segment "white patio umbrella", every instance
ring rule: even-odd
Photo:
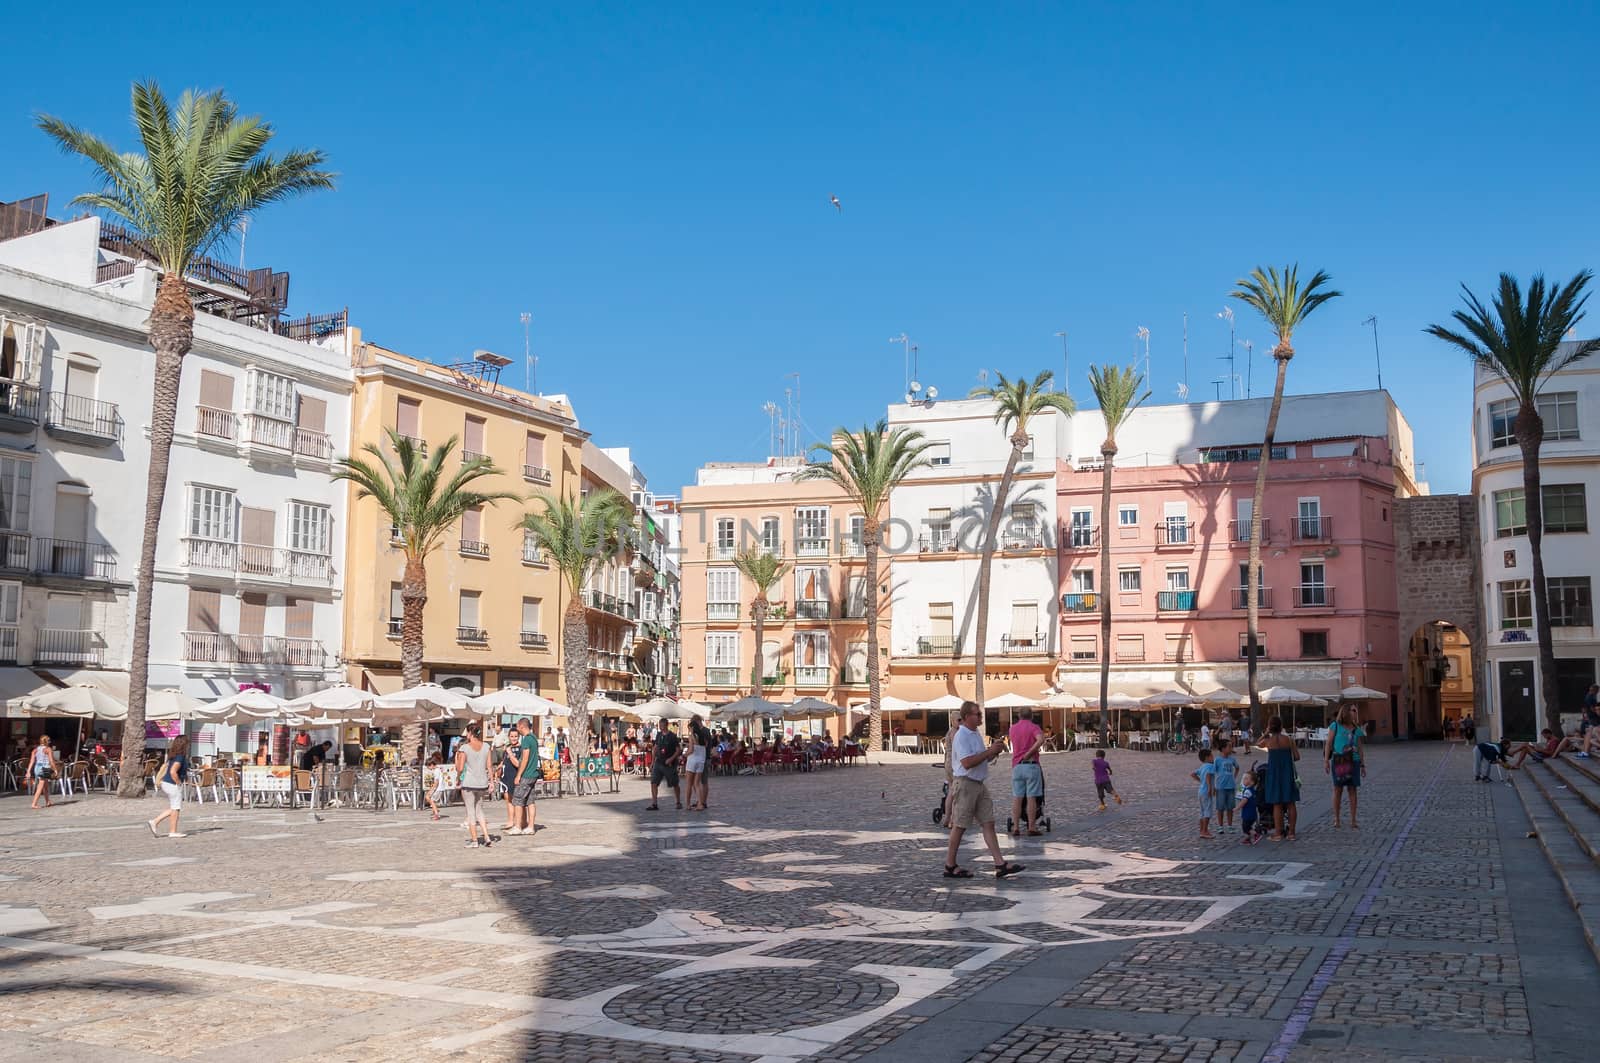
[[[196,712],[196,718],[207,722],[234,725],[276,718],[287,714],[288,701],[266,691],[255,689],[245,689],[203,705]]]
[[[1013,709],[1038,706],[1042,700],[1015,693],[1006,693],[987,701],[987,707]]]
[[[1360,685],[1352,685],[1341,690],[1339,696],[1342,700],[1353,701],[1380,700],[1388,700],[1388,694]]]
[[[890,695],[880,697],[879,705],[880,711],[885,713],[892,712],[906,711],[916,707],[915,703]]]
[[[481,696],[468,698],[468,708],[479,715],[492,716],[503,714],[537,717],[550,715],[555,708],[565,708],[523,687],[509,686]]]
[[[912,703],[910,707],[918,710],[937,711],[954,711],[959,709],[963,703],[963,699],[953,694],[945,694],[933,699]]]
[[[1316,696],[1302,691],[1284,686],[1273,686],[1261,691],[1258,698],[1262,703],[1271,704],[1304,704],[1317,700]]]
[[[161,719],[191,718],[197,715],[205,706],[199,699],[173,688],[161,688],[148,690],[146,701],[146,716]]]
[[[1125,710],[1141,708],[1142,700],[1134,696],[1121,693],[1111,693],[1107,699],[1107,707],[1114,710]],[[1100,708],[1100,701],[1097,695],[1084,699],[1086,708]]]
[[[590,699],[585,706],[591,717],[603,719],[619,719],[629,717],[638,717],[639,707],[624,704],[600,695]],[[558,714],[566,714],[566,706],[557,706]]]
[[[783,709],[783,718],[795,720],[844,715],[847,711],[844,707],[832,704],[814,696],[808,696],[794,701]]]
[[[1170,690],[1148,696],[1140,700],[1140,704],[1144,707],[1153,708],[1193,707],[1200,704],[1200,699],[1186,692],[1175,690]]]
[[[784,706],[755,695],[750,695],[714,709],[711,717],[718,720],[728,720],[770,718],[776,719],[784,717]]]
[[[676,701],[662,697],[657,697],[635,708],[634,712],[643,719],[661,721],[685,721],[698,714],[705,718],[712,712],[708,707],[689,701]]]
[[[1043,707],[1055,709],[1074,710],[1086,708],[1088,703],[1081,697],[1069,691],[1064,690],[1051,693],[1042,700]]]
[[[374,699],[374,708],[386,712],[404,713],[410,711],[450,713],[470,709],[471,696],[464,691],[445,687],[440,684],[426,682],[386,695],[380,695]]]
[[[97,717],[110,720],[125,719],[128,709],[124,702],[94,686],[78,685],[33,696],[22,702],[22,707],[29,716],[52,716]],[[147,711],[147,719],[161,719],[155,713]]]
[[[1249,699],[1247,695],[1241,694],[1227,688],[1219,688],[1198,695],[1198,705],[1209,708],[1245,708],[1249,706]]]
[[[290,700],[286,704],[287,708],[299,715],[333,717],[346,715],[357,716],[370,715],[377,695],[344,683],[339,683]]]

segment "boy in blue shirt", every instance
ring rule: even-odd
[[[1215,779],[1215,807],[1218,833],[1227,833],[1233,830],[1234,811],[1236,803],[1238,768],[1237,762],[1233,755],[1233,743],[1225,738],[1220,743],[1219,755],[1214,759]]]
[[[1212,750],[1203,747],[1199,752],[1200,768],[1190,776],[1198,782],[1198,795],[1200,803],[1199,834],[1202,839],[1209,840],[1215,837],[1210,831],[1210,822],[1216,810],[1215,766],[1212,762]]]

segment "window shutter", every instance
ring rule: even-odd
[[[310,599],[299,599],[291,598],[286,601],[285,612],[285,633],[288,638],[309,639],[314,637],[314,615],[315,603]]]
[[[275,545],[275,524],[276,514],[270,509],[242,508],[240,520],[240,540],[241,544],[270,547]]]
[[[203,368],[200,374],[200,386],[199,405],[214,409],[228,411],[233,411],[234,378],[230,375]]]
[[[321,433],[326,432],[326,413],[327,405],[326,400],[302,395],[299,399],[297,414],[297,425],[309,431]]]
[[[420,415],[420,404],[418,400],[403,397],[398,399],[397,406],[396,429],[399,434],[416,438],[420,437],[419,429]]]
[[[266,594],[247,593],[241,596],[239,627],[239,634],[243,636],[261,636],[265,634],[265,621],[268,602]]]
[[[481,524],[482,514],[481,509],[475,507],[464,512],[462,516],[462,539],[470,541],[480,541],[481,533]]]
[[[216,590],[190,587],[189,592],[187,630],[195,632],[215,632],[219,631],[220,591]]]
[[[485,421],[480,418],[468,416],[465,421],[463,449],[474,454],[485,454]]]

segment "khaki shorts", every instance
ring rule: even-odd
[[[950,796],[950,817],[952,826],[965,829],[977,825],[989,824],[995,822],[995,811],[986,784],[962,776],[953,780]]]

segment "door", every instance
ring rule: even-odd
[[[89,521],[89,496],[81,492],[58,487],[56,498],[52,540],[41,558],[49,573],[82,578],[90,574],[87,542]]]
[[[94,428],[95,416],[94,404],[96,389],[96,370],[92,367],[69,362],[66,368],[64,422],[69,425],[87,430]]]
[[[275,521],[277,516],[273,510],[246,507],[241,509],[240,524],[240,570],[245,573],[257,575],[271,575],[274,571]]]
[[[1499,696],[1502,731],[1505,737],[1525,741],[1533,740],[1538,729],[1535,694],[1534,664],[1532,660],[1499,661]]]

